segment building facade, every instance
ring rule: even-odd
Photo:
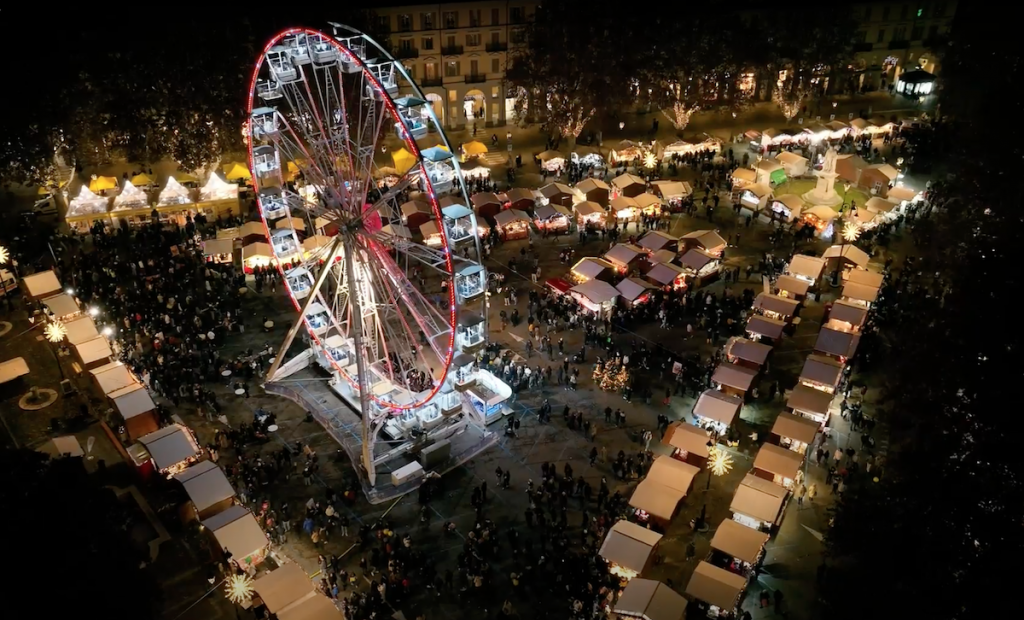
[[[477,128],[503,126],[514,117],[514,98],[507,97],[509,88],[504,76],[510,50],[526,43],[526,24],[533,18],[538,2],[525,0],[447,4],[419,4],[374,9],[375,32],[387,38],[394,56],[402,62],[428,98],[440,122],[448,129]]]

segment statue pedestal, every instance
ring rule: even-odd
[[[834,189],[835,180],[838,174],[834,172],[815,171],[815,173],[818,177],[815,189],[805,193],[801,197],[806,203],[812,206],[826,206],[835,209],[843,204],[844,200]]]

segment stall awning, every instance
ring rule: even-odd
[[[762,366],[766,362],[768,355],[772,352],[772,347],[761,343],[755,342],[745,338],[739,337],[734,337],[728,342],[726,350],[727,356],[733,357]]]
[[[664,286],[672,284],[685,273],[682,268],[670,263],[659,263],[644,275],[646,278],[657,284]]]
[[[297,602],[276,614],[279,620],[345,620],[344,616],[331,600],[322,594],[316,593],[311,597]]]
[[[639,256],[644,253],[643,248],[626,243],[618,243],[605,253],[604,258],[612,263],[617,263],[623,265],[628,265]]]
[[[740,595],[747,585],[747,579],[742,576],[702,561],[695,570],[686,588],[686,593],[690,598],[702,601],[731,613],[736,607]]]
[[[775,523],[779,516],[784,502],[788,494],[787,489],[770,481],[748,474],[738,487],[730,507],[732,512],[754,518],[767,523]]]
[[[227,254],[231,254],[233,251],[233,239],[229,238],[222,238],[220,239],[211,239],[203,242],[203,252],[204,256],[215,256]]]
[[[822,258],[800,254],[793,257],[788,266],[788,274],[795,276],[799,276],[812,281],[817,281],[820,277],[825,267],[826,261]]]
[[[508,209],[499,212],[494,216],[496,224],[499,226],[506,226],[516,222],[530,222],[530,218],[525,212],[515,209]]]
[[[586,257],[577,262],[573,267],[571,271],[583,278],[588,279],[594,279],[604,274],[606,270],[614,270],[614,266],[610,263],[600,258]]]
[[[834,329],[826,325],[820,331],[813,349],[817,352],[823,353],[846,358],[852,357],[856,350],[859,344],[859,335]]]
[[[848,281],[844,286],[841,293],[841,297],[851,300],[871,303],[877,300],[879,289],[877,288]]]
[[[70,344],[77,345],[100,336],[93,320],[91,317],[86,316],[64,323],[67,334],[66,338]]]
[[[670,245],[678,242],[678,237],[676,237],[660,231],[650,231],[639,240],[638,245],[650,251],[655,251],[660,250]]]
[[[267,537],[254,515],[244,507],[239,505],[235,505],[203,521],[202,524],[212,532],[221,548],[231,553],[233,559],[240,564],[244,563],[245,559],[259,552],[267,546],[268,542]]]
[[[776,435],[800,442],[809,445],[813,442],[816,435],[819,429],[820,425],[812,420],[787,412],[781,412],[777,418],[772,428],[771,433]]]
[[[669,425],[662,442],[672,447],[703,458],[708,458],[710,449],[707,445],[710,439],[708,432],[703,429],[693,425],[682,422],[676,422]]]
[[[618,291],[620,296],[630,302],[634,301],[646,292],[658,288],[653,285],[645,281],[634,278],[627,278],[622,281],[615,287]]]
[[[106,337],[100,336],[74,346],[82,362],[87,365],[110,357],[113,354]]]
[[[811,382],[835,387],[839,383],[844,365],[830,357],[812,354],[808,356],[800,375],[800,380],[806,380]]]
[[[712,376],[712,381],[717,384],[729,387],[745,392],[751,388],[754,380],[758,373],[757,370],[752,369],[727,362],[722,362],[715,370]]]
[[[0,363],[0,385],[29,374],[29,369],[24,359],[20,357],[17,357]]]
[[[642,193],[635,197],[634,200],[638,207],[642,209],[646,209],[650,207],[661,206],[661,200],[652,194],[648,193]]]
[[[731,519],[726,519],[719,525],[711,542],[711,548],[719,551],[729,556],[751,564],[756,562],[760,553],[771,535],[741,524]]]
[[[757,295],[754,302],[753,307],[764,311],[776,313],[786,317],[794,316],[799,305],[799,302],[793,299],[776,295],[762,293]]]
[[[671,520],[674,515],[679,503],[685,495],[683,492],[651,480],[647,479],[638,484],[629,501],[629,505],[637,509],[642,510],[653,516],[663,520]]]
[[[598,203],[590,201],[583,201],[585,202],[576,203],[573,207],[574,210],[579,216],[584,217],[595,214],[605,214],[606,212],[604,208]]]
[[[139,382],[120,389],[107,395],[114,403],[116,409],[123,419],[127,420],[156,409],[156,405],[147,389]]]
[[[781,275],[776,281],[776,289],[780,291],[785,291],[792,294],[800,296],[806,295],[811,285],[808,281],[789,275]]]
[[[753,316],[748,321],[746,328],[747,332],[775,340],[781,337],[786,324],[782,321],[768,318],[764,316]]]
[[[45,298],[42,302],[51,313],[58,319],[79,313],[81,309],[73,297],[64,293]]]
[[[649,480],[681,492],[684,497],[689,491],[694,478],[701,471],[697,467],[665,455],[660,455],[655,460],[648,472],[645,480]]]
[[[852,244],[844,244],[842,245],[834,245],[826,249],[822,256],[827,259],[832,258],[839,258],[847,260],[855,265],[863,268],[867,266],[869,261],[869,255]]]
[[[785,479],[794,480],[803,462],[803,457],[796,452],[771,444],[763,444],[754,460],[753,467],[762,471],[779,476]]]
[[[696,272],[698,272],[708,265],[718,260],[718,257],[710,254],[704,250],[699,248],[693,248],[684,253],[680,258],[680,264],[684,267],[688,268]]]
[[[160,471],[198,455],[200,451],[199,447],[192,435],[186,428],[178,424],[173,424],[140,438],[139,442],[144,445]]]
[[[315,593],[311,580],[297,563],[289,563],[254,580],[253,588],[271,614],[275,614],[295,603],[310,597]]]
[[[728,395],[714,389],[704,391],[699,397],[693,409],[693,413],[700,417],[715,420],[727,426],[730,425],[742,406],[742,400],[739,396]]]
[[[618,291],[615,287],[608,283],[600,280],[591,279],[570,289],[571,294],[572,292],[585,297],[595,304],[602,304],[610,302],[618,297]]]
[[[637,617],[647,620],[684,620],[687,603],[685,598],[661,582],[646,579],[636,578],[630,581],[616,602],[613,611],[621,616]]]
[[[175,478],[181,483],[197,511],[201,512],[219,503],[234,497],[235,491],[223,470],[211,461],[203,461],[176,475]]]
[[[745,168],[738,168],[732,171],[732,177],[734,181],[739,181],[745,183],[755,183],[756,179],[756,173],[753,169]]]
[[[795,411],[799,411],[811,413],[824,416],[828,414],[833,395],[802,384],[798,384],[791,391],[787,401],[787,407]]]
[[[868,310],[863,306],[852,303],[842,300],[837,300],[833,304],[830,312],[828,316],[830,322],[837,321],[847,323],[856,328],[862,327],[866,319]]]
[[[119,361],[108,364],[91,371],[93,376],[104,395],[110,394],[125,387],[136,384],[136,380],[126,365]]]
[[[49,270],[22,277],[22,282],[26,288],[28,295],[37,299],[60,291],[62,287],[53,270]]]
[[[662,535],[634,523],[624,520],[619,520],[612,527],[606,536],[599,551],[599,555],[609,562],[638,573],[642,572],[655,548],[661,539]]]

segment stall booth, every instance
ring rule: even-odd
[[[199,459],[202,451],[191,431],[183,425],[175,423],[139,438],[138,442],[129,447],[128,451],[136,466],[145,477],[154,471],[164,475],[171,476],[184,470]]]
[[[292,605],[276,614],[277,620],[346,620],[345,616],[338,608],[332,600],[323,594],[318,592],[309,598],[297,601]]]
[[[868,163],[860,155],[846,153],[848,154],[839,154],[836,159],[835,171],[838,175],[838,180],[849,184],[856,187],[859,187],[860,176],[863,169],[867,167]]]
[[[743,403],[742,396],[728,393],[717,389],[708,389],[701,394],[696,401],[691,412],[697,426],[705,430],[724,435],[730,427],[733,421],[739,414]]]
[[[739,365],[755,370],[760,370],[766,363],[773,349],[769,346],[740,337],[731,337],[723,348],[726,359],[730,363]]]
[[[524,212],[517,209],[508,209],[500,212],[494,217],[498,234],[505,241],[525,239],[529,238],[530,234],[530,216]]]
[[[679,238],[661,231],[651,230],[638,240],[638,245],[649,252],[655,252],[661,250],[670,250],[674,252],[678,247]]]
[[[95,222],[100,221],[109,222],[108,212],[110,205],[110,199],[93,193],[88,187],[83,185],[76,197],[71,200],[64,219],[72,231],[82,234],[88,233]]]
[[[638,270],[640,262],[646,255],[645,250],[641,247],[627,243],[618,243],[603,255],[603,259],[613,265],[617,271],[623,274],[627,274]]]
[[[834,394],[842,378],[844,368],[843,364],[830,357],[811,353],[807,358],[798,379],[798,384],[831,394]]]
[[[113,207],[110,213],[111,222],[117,226],[143,225],[151,220],[151,208],[148,194],[137,186],[130,180],[126,180],[120,192],[113,200]]]
[[[702,249],[711,254],[717,256],[721,256],[727,245],[726,241],[720,236],[716,230],[697,230],[683,235],[680,239],[680,243],[685,249],[698,248]]]
[[[478,218],[487,217],[493,217],[502,210],[503,203],[495,194],[487,192],[473,194],[470,199]]]
[[[788,393],[786,405],[788,409],[797,415],[813,421],[821,426],[825,426],[828,422],[833,394],[799,383]]]
[[[781,339],[787,324],[783,321],[770,318],[766,316],[755,315],[750,317],[745,327],[745,331],[752,340],[763,342],[778,343]]]
[[[559,205],[553,205],[549,204],[536,208],[534,214],[534,222],[538,230],[550,233],[562,234],[570,232],[570,225],[573,218],[572,212],[566,207]]]
[[[851,269],[866,269],[869,262],[869,255],[862,250],[851,244],[844,244],[840,245],[834,245],[826,249],[822,256],[828,261],[829,272],[838,269],[842,272]]]
[[[763,479],[751,474],[747,474],[738,487],[731,504],[730,509],[733,514],[732,519],[741,524],[765,532],[771,532],[773,528],[780,524],[784,515],[785,504],[789,494],[788,489],[768,480]]]
[[[731,519],[725,519],[720,523],[711,542],[711,550],[707,559],[709,563],[749,579],[753,576],[753,571],[765,557],[764,548],[770,536],[769,534],[740,523]]]
[[[660,216],[662,212],[662,202],[658,197],[650,193],[643,193],[633,198],[637,206],[639,213],[649,217],[656,216]]]
[[[203,254],[206,261],[215,263],[228,264],[233,263],[233,246],[234,244],[232,239],[208,239],[203,242]]]
[[[811,287],[811,283],[806,280],[789,275],[783,275],[778,277],[775,283],[776,294],[781,297],[793,299],[799,301],[805,299]]]
[[[126,387],[138,384],[138,381],[125,364],[119,361],[115,361],[89,371],[99,393],[105,396]]]
[[[586,257],[579,260],[571,269],[569,275],[571,281],[578,284],[593,280],[612,281],[615,271],[615,266],[608,262],[600,258],[590,257]]]
[[[572,207],[576,217],[577,223],[580,228],[595,228],[600,229],[605,228],[607,224],[608,212],[602,206],[595,202],[587,201],[577,203]]]
[[[736,190],[746,186],[751,185],[756,183],[757,175],[753,169],[747,168],[735,168],[731,174],[732,186],[733,190]]]
[[[797,178],[805,175],[808,171],[808,159],[796,153],[789,151],[782,151],[776,157],[776,159],[783,169],[786,176],[790,178]],[[826,127],[822,129],[828,131]]]
[[[825,239],[831,239],[834,233],[834,221],[839,217],[839,213],[830,207],[823,205],[819,205],[803,209],[800,214],[800,221],[805,225],[814,227],[816,236]]]
[[[94,370],[109,363],[113,353],[105,336],[99,336],[73,346],[76,360],[84,370]]]
[[[848,124],[838,120],[834,120],[824,124],[831,132],[829,139],[840,139],[844,137],[849,133],[850,129]]]
[[[923,97],[932,94],[935,89],[936,83],[936,75],[922,69],[916,69],[903,72],[896,81],[895,88],[896,92],[906,97],[911,98]]]
[[[672,457],[694,466],[699,469],[704,467],[710,455],[710,436],[707,430],[684,422],[673,422],[668,428],[662,440],[663,443],[672,448]]]
[[[573,204],[574,192],[570,187],[564,184],[555,182],[541,187],[539,191],[542,197],[542,203],[567,207],[571,207]]]
[[[682,269],[677,266],[674,262],[679,257],[675,250],[665,249],[650,252],[646,257],[645,274],[658,265],[665,264],[671,264],[672,267],[677,267],[681,273]],[[672,274],[665,273],[666,277],[675,278]],[[684,276],[684,284],[685,282],[685,274],[680,274]]]
[[[767,318],[787,323],[792,321],[792,318],[796,316],[799,310],[800,302],[790,298],[764,293],[760,293],[755,298],[753,309],[757,311]]]
[[[566,162],[565,156],[558,151],[552,150],[548,150],[541,153],[536,156],[540,163],[540,167],[543,171],[550,172],[556,172],[565,168]]]
[[[686,611],[687,603],[686,599],[666,585],[657,581],[637,578],[630,581],[615,603],[612,610],[619,618],[638,618],[644,620],[684,620]]]
[[[700,470],[694,466],[676,459],[663,455],[656,458],[646,476],[635,489],[629,501],[630,506],[634,508],[637,521],[641,523],[655,523],[662,529],[667,528],[675,514],[681,501],[689,492],[694,478]]]
[[[787,274],[797,278],[802,279],[813,285],[817,283],[825,269],[826,263],[825,259],[808,255],[800,254],[793,257],[787,267]]]
[[[0,385],[16,380],[29,374],[30,370],[24,358],[17,357],[0,363]]]
[[[561,278],[550,278],[545,281],[546,288],[554,294],[555,298],[561,295],[567,295],[573,286],[573,284]]]
[[[772,158],[765,158],[756,163],[755,170],[755,183],[759,185],[764,185],[770,188],[774,187],[785,182],[787,178],[785,170],[781,163]]]
[[[608,207],[610,199],[611,187],[602,180],[593,178],[587,178],[576,185],[575,189],[577,193],[581,195],[584,201],[592,202],[597,204],[604,208]]]
[[[642,145],[627,139],[619,142],[614,148],[610,150],[609,159],[612,163],[621,162],[629,163],[643,157],[647,151]]]
[[[680,256],[679,261],[685,276],[689,280],[688,285],[693,288],[699,288],[715,282],[720,274],[721,262],[719,257],[699,248],[693,248],[688,250]]]
[[[423,200],[411,200],[404,203],[400,206],[401,216],[401,223],[413,230],[415,230],[434,217],[433,209],[429,203]]]
[[[66,340],[71,345],[77,345],[101,336],[92,318],[87,316],[81,317],[64,323],[66,334]]]
[[[679,208],[687,197],[691,196],[693,192],[692,186],[686,182],[666,180],[657,180],[652,182],[652,186],[656,194],[668,205],[673,208]]]
[[[612,179],[612,197],[623,196],[633,198],[646,191],[646,184],[645,180],[638,176],[629,173],[625,173]]]
[[[639,306],[650,300],[651,290],[657,290],[657,287],[646,281],[636,278],[627,278],[619,282],[615,287],[619,294],[619,299],[625,307],[629,308]]]
[[[768,185],[759,183],[747,185],[739,190],[739,206],[750,211],[755,216],[767,211],[769,203],[773,194],[772,188]]]
[[[439,227],[436,221],[432,220],[422,224],[419,228],[419,233],[423,243],[428,247],[437,248],[442,247],[444,241]]]
[[[286,611],[295,604],[300,604],[313,597],[317,594],[310,579],[297,563],[288,563],[255,579],[253,583],[253,590],[258,597],[252,601],[255,608],[261,605],[270,613],[276,615]]]
[[[848,280],[843,287],[840,296],[842,301],[869,309],[877,300],[880,290],[874,287],[858,283]]]
[[[196,464],[179,473],[174,476],[183,486],[190,501],[186,508],[186,523],[197,519],[202,521],[222,512],[232,506],[236,493],[222,469],[213,462],[207,460]]]
[[[75,298],[65,293],[59,293],[59,294],[43,299],[41,303],[48,312],[51,319],[63,322],[77,317],[83,312]]]
[[[269,545],[267,537],[255,516],[242,505],[234,505],[200,522],[210,533],[219,550],[226,551],[230,556],[230,561],[242,571],[251,572],[264,559]]]
[[[777,197],[773,196],[768,202],[768,208],[762,211],[759,218],[767,223],[778,222],[785,224],[791,223],[803,213],[806,205],[802,198],[793,194],[785,194]]]
[[[601,280],[593,279],[574,286],[569,292],[570,296],[577,301],[581,307],[595,314],[601,319],[610,318],[618,296],[618,291],[613,285]]]
[[[634,198],[621,195],[611,200],[609,207],[609,212],[613,214],[616,221],[622,222],[631,220],[637,217],[639,210],[639,206]]]
[[[532,212],[536,205],[538,197],[534,191],[526,188],[512,188],[505,195],[507,204],[505,208],[510,208],[528,212]]]
[[[806,453],[808,449],[814,442],[816,436],[821,427],[818,423],[804,417],[787,412],[781,412],[777,418],[771,430],[771,440],[781,446],[802,455]]]
[[[70,457],[71,458],[80,457],[84,457],[86,454],[77,438],[73,435],[55,437],[48,441],[38,448],[37,451],[46,454],[55,459]],[[0,380],[0,384],[4,381]]]
[[[124,422],[125,430],[131,440],[137,440],[158,430],[160,421],[156,403],[153,400],[149,392],[142,383],[134,383],[106,394],[107,398],[112,402],[114,409]]]
[[[247,274],[252,274],[255,269],[262,267],[269,267],[275,263],[275,258],[270,244],[262,242],[257,242],[246,245],[242,247],[242,263],[243,271]]]
[[[665,288],[681,289],[686,287],[686,276],[687,272],[683,268],[669,262],[662,262],[654,265],[643,277],[657,286]]]
[[[262,221],[251,221],[245,223],[239,228],[225,229],[229,231],[235,231],[231,238],[241,239],[243,245],[246,245],[257,242],[267,242],[267,230]],[[218,233],[218,238],[223,238],[222,234]]]
[[[887,197],[889,190],[898,178],[899,172],[896,168],[889,164],[881,163],[866,166],[861,172],[859,186],[881,200]]]
[[[623,579],[630,580],[642,574],[651,564],[662,535],[651,530],[626,520],[619,520],[609,530],[598,553],[608,564],[610,573]]]
[[[835,325],[825,325],[820,331],[814,347],[815,352],[830,356],[844,363],[854,355],[859,344],[860,334],[838,330]]]
[[[789,489],[793,487],[804,460],[804,456],[795,452],[770,443],[762,445],[754,460],[752,473],[756,476]]]
[[[833,302],[825,317],[824,321],[826,325],[838,331],[859,333],[867,318],[868,308],[863,305],[854,302],[846,301],[841,299]]]
[[[604,171],[607,167],[602,151],[599,147],[582,145],[577,145],[570,155],[570,160],[576,164],[585,167],[591,167],[597,171]]]
[[[886,199],[894,202],[899,205],[900,209],[911,203],[915,202],[920,198],[921,193],[906,186],[898,185],[889,189]]]
[[[739,605],[740,599],[747,585],[747,578],[703,561],[698,564],[687,585],[685,592],[689,599],[694,601],[707,618],[733,617]]]
[[[753,386],[758,375],[758,370],[727,362],[722,362],[716,368],[711,379],[713,385],[719,388],[722,393],[744,399]]]
[[[53,270],[48,270],[21,277],[21,284],[24,288],[24,292],[27,297],[33,300],[38,301],[60,293],[63,289]]]

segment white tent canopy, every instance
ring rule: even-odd
[[[72,217],[104,213],[107,211],[108,203],[108,199],[97,195],[90,190],[87,185],[83,185],[80,190],[77,196],[71,202],[66,217]]]
[[[114,198],[113,205],[115,211],[122,210],[128,210],[146,207],[149,200],[148,196],[145,192],[134,185],[130,180],[126,180],[119,194]]]
[[[186,204],[192,202],[189,190],[173,177],[169,177],[163,190],[159,193],[158,206],[165,206],[179,204]]]
[[[197,511],[201,512],[223,501],[233,498],[236,494],[224,471],[211,461],[203,461],[176,475],[176,479],[181,482]]]
[[[204,201],[229,199],[238,197],[238,186],[221,179],[218,174],[214,171],[200,192],[200,199]]]

